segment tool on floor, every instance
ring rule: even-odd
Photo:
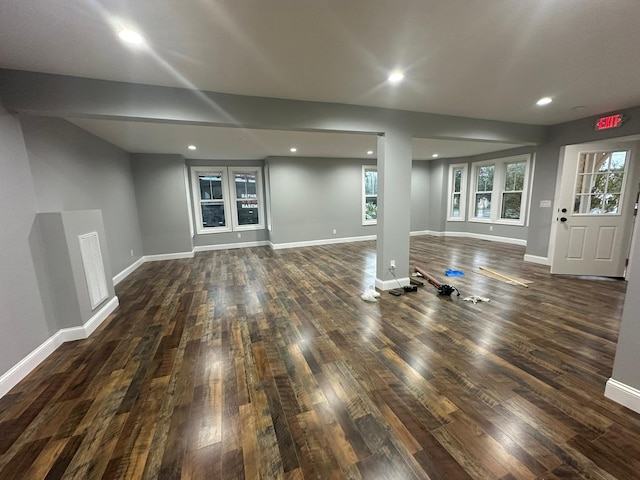
[[[528,284],[533,283],[533,282],[506,275],[506,274],[484,267],[480,266],[478,273],[513,285],[519,285],[528,288]]]
[[[440,295],[446,295],[450,296],[454,291],[457,292],[457,296],[460,296],[460,293],[456,287],[446,284],[441,283],[425,271],[419,267],[415,267],[415,272],[419,273],[423,277],[432,285],[434,286]]]

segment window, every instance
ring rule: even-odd
[[[627,151],[607,151],[609,152],[580,153],[575,193],[573,214],[588,214],[592,215],[607,214],[611,215],[620,214],[620,204],[627,161]]]
[[[234,215],[234,230],[242,229],[242,227],[259,225],[263,222],[258,201],[258,191],[259,171],[255,170],[234,170],[231,174],[234,181],[235,203],[236,207]]]
[[[464,221],[465,217],[467,182],[467,164],[449,165],[449,186],[448,209],[448,221]]]
[[[197,230],[199,234],[261,229],[264,225],[264,216],[261,191],[262,184],[261,169],[256,167],[193,167],[191,171],[192,177]]]
[[[363,166],[363,197],[362,224],[364,225],[377,224],[377,170],[375,167]]]
[[[485,165],[477,168],[476,180],[475,207],[474,218],[491,218],[492,199],[495,168],[495,165]]]
[[[502,196],[501,211],[501,219],[519,220],[521,216],[522,202],[522,196],[524,191],[524,187],[526,166],[526,162],[505,163],[505,183]]]
[[[198,195],[197,209],[199,214],[198,233],[203,233],[202,230],[217,231],[230,231],[227,215],[229,210],[227,199],[225,193],[227,191],[226,182],[226,169],[212,170],[208,171],[198,171],[194,177],[197,184],[194,190]]]
[[[470,207],[470,221],[524,225],[524,216],[527,193],[529,161],[529,155],[521,155],[516,157],[511,157],[473,164],[472,175],[473,203]]]

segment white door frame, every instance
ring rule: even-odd
[[[624,143],[640,142],[640,137],[640,135],[633,136],[591,141],[578,144],[564,145],[560,148],[553,207],[552,211],[548,253],[548,263],[550,267],[553,263],[555,254],[558,225],[556,219],[559,215],[562,177],[566,150],[567,146],[585,147],[587,150],[591,144],[610,144],[612,149],[615,149],[617,144]],[[640,173],[640,143],[638,143],[638,148],[634,148],[632,153],[633,157],[628,174],[633,176],[630,183],[633,186],[633,191],[628,193],[635,196],[639,187]],[[633,246],[635,242],[640,240],[636,238],[640,232],[640,228],[636,228],[640,222],[635,221],[636,225],[631,228],[629,233],[631,236],[629,245]],[[629,256],[629,262],[625,271],[625,280],[630,269],[633,259]]]

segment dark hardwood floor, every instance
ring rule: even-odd
[[[440,297],[430,285],[397,298],[384,292],[377,303],[364,302],[359,296],[375,278],[375,243],[369,242],[273,251],[267,247],[197,253],[195,258],[145,264],[116,288],[121,306],[89,339],[65,344],[0,401],[0,479],[297,479],[640,479],[640,416],[602,396],[611,373],[626,284],[620,280],[549,276],[547,267],[523,262],[524,247],[473,240],[415,237],[411,239],[411,261],[461,290],[462,297]],[[474,273],[481,265],[534,281],[529,288],[508,284]],[[442,272],[449,267],[464,271],[464,278],[446,278]],[[491,302],[473,304],[462,299],[472,294],[489,298]]]

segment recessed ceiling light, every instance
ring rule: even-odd
[[[197,150],[197,147],[194,145],[189,145],[187,148],[190,150]]]
[[[391,83],[397,83],[401,82],[404,78],[404,75],[402,71],[396,70],[389,75],[388,80]]]
[[[432,153],[432,158],[436,158],[440,155],[436,153],[435,153],[433,155]]]
[[[294,153],[297,152],[297,148],[296,147],[292,147],[291,149],[290,147],[290,152]]]
[[[118,32],[118,36],[124,41],[130,44],[137,45],[142,45],[145,41],[144,37],[137,32],[128,28],[124,28]]]
[[[372,155],[374,152],[372,150],[368,150],[370,151],[367,151],[367,155]]]
[[[535,103],[539,106],[542,106],[550,104],[553,101],[551,97],[544,97],[540,99]]]

